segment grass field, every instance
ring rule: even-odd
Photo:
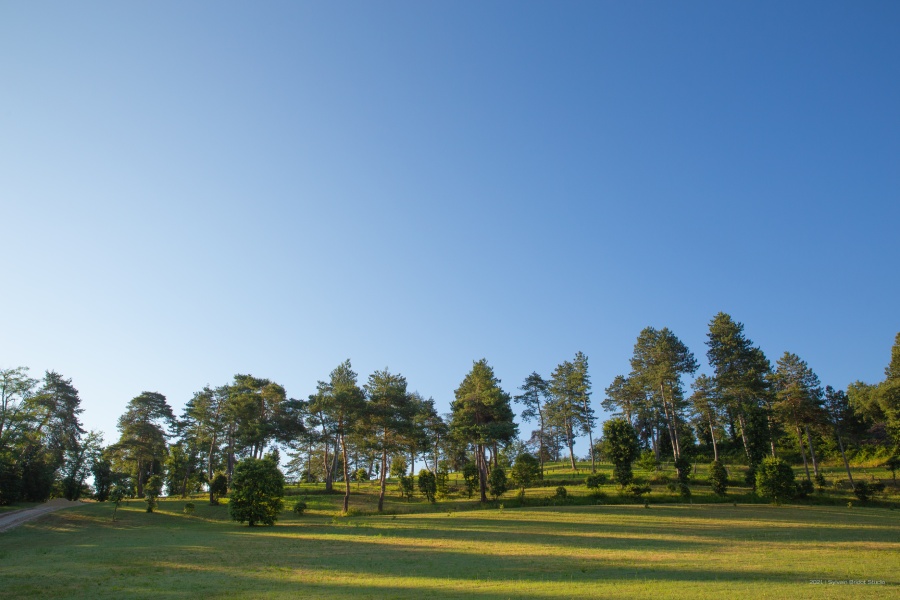
[[[184,500],[163,500],[157,513],[147,514],[136,500],[120,507],[114,523],[110,504],[86,504],[0,534],[0,598],[430,598],[436,600],[448,598],[887,598],[900,596],[900,510],[853,506],[773,506],[761,504],[620,504],[478,508],[468,499],[452,499],[436,506],[390,498],[387,515],[336,516],[341,496],[317,494],[310,487],[305,497],[311,509],[302,518],[286,511],[275,527],[249,528],[229,521],[227,506],[210,507],[197,498],[195,514],[183,515]],[[350,504],[365,512],[372,505],[374,486],[364,484]]]

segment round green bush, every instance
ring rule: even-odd
[[[260,459],[248,458],[239,462],[235,467],[232,480],[232,490],[229,504],[229,508],[232,519],[242,523],[246,521],[251,527],[260,523],[273,526],[283,506],[284,484],[284,477],[274,461],[269,458]]]
[[[794,473],[791,467],[781,459],[775,458],[765,458],[756,469],[756,494],[777,503],[790,500],[796,495],[797,489]]]
[[[602,485],[606,484],[608,480],[608,476],[606,474],[598,473],[586,477],[585,482],[586,487],[593,489],[595,489]]]

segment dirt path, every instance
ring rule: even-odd
[[[81,505],[81,502],[70,501],[63,499],[54,499],[34,508],[20,510],[0,515],[0,532],[2,532],[55,511],[69,507]]]

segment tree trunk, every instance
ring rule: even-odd
[[[137,496],[141,499],[143,495],[144,475],[143,460],[139,458],[138,461],[138,465]]]
[[[655,426],[651,426],[651,442],[656,462],[659,463],[660,461],[659,434],[659,429]]]
[[[566,442],[569,450],[571,467],[574,472],[577,472],[577,468],[573,449],[574,443],[572,425],[570,420],[566,418],[565,425]]]
[[[539,436],[539,451],[540,473],[540,479],[543,480],[544,476],[544,421],[543,414],[541,410],[539,410],[540,425]]]
[[[677,429],[677,416],[675,410],[675,405],[673,401],[672,406],[672,410],[671,421],[669,420],[668,405],[665,395],[663,385],[660,383],[660,391],[666,417],[672,439],[674,457],[676,461],[680,456],[680,447]]]
[[[210,447],[207,462],[208,481],[209,493],[209,500],[211,506],[216,503],[212,488],[213,472],[213,457],[216,440],[216,435],[214,431]]]
[[[480,500],[482,502],[487,502],[486,486],[487,474],[485,455],[485,450],[483,444],[478,444],[476,447],[476,460],[479,471],[479,478]]]
[[[384,500],[386,489],[387,454],[386,450],[383,450],[382,454],[380,474],[379,473],[380,481],[380,490],[378,504],[378,511],[382,513],[383,509]]]
[[[350,481],[348,467],[348,459],[344,434],[340,433],[340,441],[343,459],[343,468],[345,487],[345,491],[343,503],[343,511],[346,515],[347,511],[348,513],[350,493]]]
[[[591,472],[594,473],[596,472],[596,466],[595,462],[594,449],[592,439],[592,428],[590,420],[590,416],[588,404],[586,396],[583,399],[583,404],[585,413],[585,417],[587,421],[587,430],[589,437],[589,443],[591,463]]]
[[[836,426],[835,430],[836,436],[838,440],[840,450],[847,474],[851,485],[851,489],[855,491],[855,485],[853,481],[851,472],[842,441],[840,431]]]
[[[805,450],[803,443],[803,439],[801,431],[798,425],[796,428],[796,432],[798,436],[798,441],[803,460],[805,470],[808,481],[812,481],[809,470],[808,463]]]
[[[738,413],[738,419],[739,423],[740,433],[743,444],[748,461],[748,463],[752,463],[752,459],[750,454],[745,428],[746,430],[743,412]]]
[[[333,491],[333,476],[329,453],[329,443],[326,438],[324,445],[324,451],[325,489],[326,493]]]
[[[710,430],[711,438],[712,443],[714,452],[714,461],[718,461],[718,455],[717,448],[716,439],[713,421],[711,415],[712,414],[708,414]]]
[[[674,430],[669,417],[667,404],[663,400],[663,405],[667,430],[668,431],[673,452],[673,456],[677,461],[678,455],[678,449],[675,436]]]
[[[810,434],[808,425],[805,425],[804,427],[809,447],[815,475],[817,478],[819,475],[819,471],[818,467],[816,454],[815,454],[813,442]]]

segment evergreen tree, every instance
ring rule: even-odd
[[[812,480],[810,474],[803,441],[803,434],[805,433],[814,467],[815,475],[819,475],[818,464],[809,426],[817,426],[824,422],[825,415],[822,407],[823,393],[818,377],[797,355],[786,352],[778,361],[773,381],[776,394],[775,412],[785,425],[792,427],[796,433],[799,447],[803,460],[808,482]]]
[[[484,358],[473,364],[472,370],[468,373],[455,392],[455,401],[451,403],[452,416],[450,426],[451,434],[464,443],[473,445],[475,450],[475,461],[479,476],[480,496],[482,502],[487,502],[487,484],[488,466],[485,448],[494,446],[498,443],[508,443],[516,435],[517,427],[513,420],[513,412],[510,405],[510,396],[500,388],[500,380],[495,377],[493,370]]]
[[[630,377],[640,384],[644,391],[645,397],[654,401],[655,406],[662,409],[662,414],[675,460],[681,455],[680,433],[685,405],[681,380],[682,375],[695,373],[698,365],[693,355],[681,341],[667,328],[658,330],[647,326],[640,334],[634,348],[634,353],[631,360],[632,372]]]
[[[543,479],[545,447],[546,410],[545,406],[549,393],[549,385],[537,372],[532,372],[519,389],[524,393],[514,397],[514,401],[522,403],[524,409],[521,415],[524,421],[528,422],[534,419],[538,420],[539,428],[537,432],[538,449],[537,453],[540,466],[540,478]]]
[[[381,461],[379,472],[380,489],[378,507],[379,512],[383,511],[383,507],[388,469],[388,456],[401,450],[409,436],[413,417],[416,409],[407,390],[407,380],[401,375],[391,373],[386,369],[370,375],[365,386],[367,400],[364,410],[364,421],[369,432],[369,445],[380,455]]]
[[[772,367],[763,352],[744,335],[744,327],[742,323],[734,321],[730,315],[720,312],[710,322],[707,337],[707,358],[714,371],[713,377],[717,391],[716,397],[721,404],[719,410],[730,419],[736,422],[752,474],[765,453],[764,447],[768,444],[771,455],[775,457],[775,431],[771,407],[772,400],[769,382]],[[759,427],[760,422],[766,426]]]
[[[632,464],[637,458],[639,454],[639,448],[637,436],[631,424],[623,418],[614,418],[605,422],[603,428],[603,438],[604,454],[613,465],[613,471],[614,477],[619,485],[624,488],[633,480]]]
[[[163,463],[167,453],[167,428],[173,427],[174,415],[164,395],[154,392],[145,392],[129,401],[124,414],[119,418],[117,427],[120,433],[120,440],[112,447],[118,461],[126,472],[131,474],[136,486],[136,492],[139,497],[144,497],[144,485],[150,476],[161,473]]]

